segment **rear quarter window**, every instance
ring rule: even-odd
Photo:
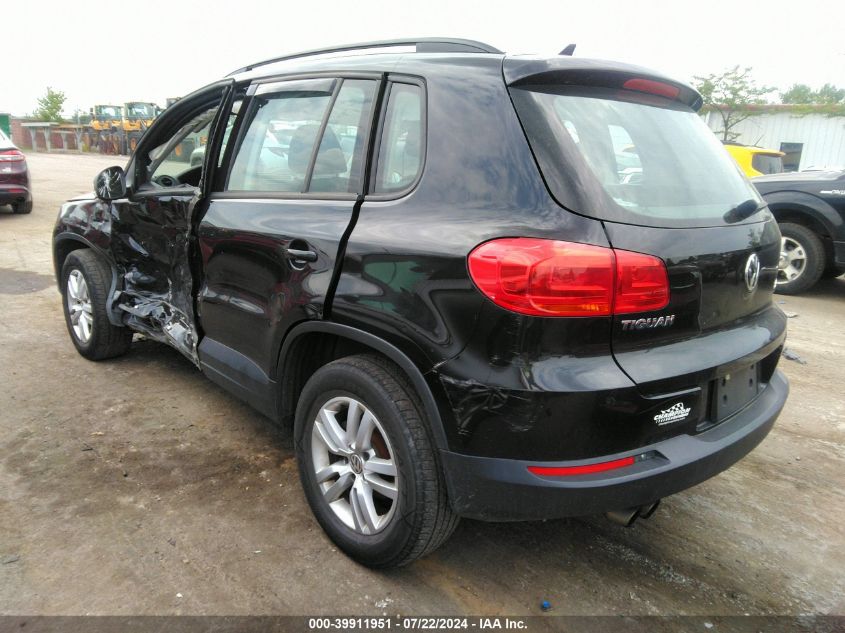
[[[425,142],[423,117],[424,111],[422,87],[413,84],[393,83],[390,88],[376,167],[374,193],[385,194],[400,192],[409,188],[415,183],[422,169]]]

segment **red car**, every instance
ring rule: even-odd
[[[24,154],[16,147],[4,132],[0,129],[0,205],[11,205],[14,213],[20,214],[31,213],[33,204],[30,185],[29,172]]]

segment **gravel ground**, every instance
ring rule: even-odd
[[[31,216],[13,216],[7,207],[0,210],[0,377],[0,614],[538,614],[541,600],[550,600],[557,615],[845,614],[845,405],[842,386],[845,382],[845,278],[823,282],[805,296],[777,298],[791,318],[788,348],[803,361],[782,359],[781,365],[792,382],[792,395],[775,429],[760,447],[734,468],[697,487],[667,499],[654,517],[628,530],[598,518],[498,525],[464,521],[444,548],[407,569],[375,573],[352,562],[335,549],[310,514],[299,486],[291,444],[270,422],[212,384],[175,351],[157,343],[137,340],[128,357],[96,364],[79,357],[69,341],[52,273],[50,233],[61,200],[90,189],[95,172],[123,158],[31,153],[36,206]]]

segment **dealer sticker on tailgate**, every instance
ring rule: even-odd
[[[661,426],[686,419],[690,413],[691,409],[690,407],[685,407],[683,402],[678,402],[667,409],[662,411],[653,417],[655,423]]]

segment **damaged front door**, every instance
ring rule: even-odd
[[[127,322],[132,328],[173,346],[197,364],[197,332],[194,308],[191,256],[191,221],[196,208],[203,200],[200,182],[204,176],[205,150],[218,130],[221,111],[226,110],[233,90],[233,82],[221,82],[181,100],[166,111],[144,137],[128,167],[127,180],[128,196],[112,203],[112,249],[122,287],[115,306],[125,312]]]

